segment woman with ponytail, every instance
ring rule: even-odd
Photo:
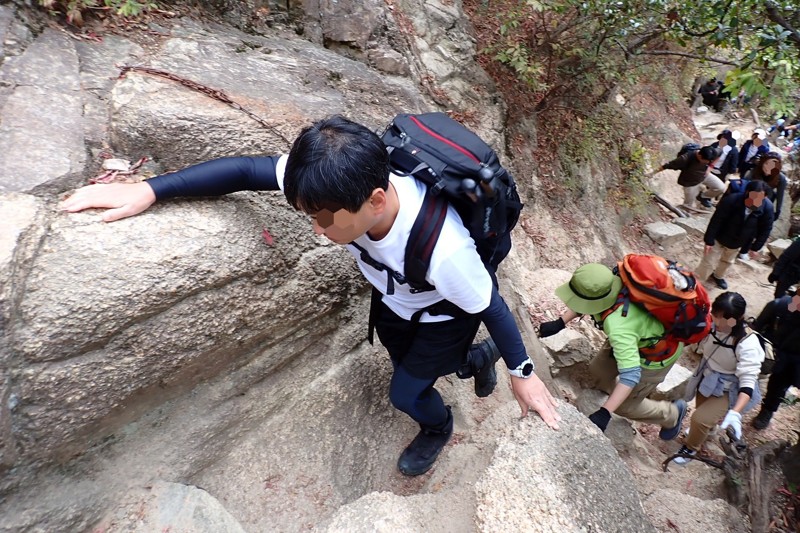
[[[673,460],[678,464],[685,464],[700,450],[712,429],[722,418],[721,429],[732,427],[738,439],[742,434],[742,414],[760,403],[761,397],[758,385],[758,377],[765,354],[757,335],[747,332],[745,325],[746,302],[740,294],[733,292],[724,292],[714,300],[711,310],[713,324],[710,334],[700,343],[703,357],[692,379],[687,386],[687,402],[694,396],[696,406],[685,442],[678,453],[684,455]]]

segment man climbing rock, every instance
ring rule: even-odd
[[[674,402],[652,400],[647,398],[665,378],[670,369],[681,354],[682,344],[678,344],[677,349],[659,362],[650,361],[648,352],[656,348],[665,331],[664,325],[633,301],[627,306],[617,305],[619,293],[623,286],[622,280],[604,265],[591,262],[578,268],[567,283],[557,288],[555,293],[569,308],[558,319],[540,324],[540,337],[547,337],[563,329],[568,322],[582,315],[590,315],[597,327],[603,330],[608,338],[590,364],[590,371],[597,381],[598,388],[610,395],[603,405],[588,418],[604,432],[613,413],[637,421],[661,426],[660,437],[665,440],[672,440],[678,435],[686,410],[686,404],[682,399]]]
[[[453,415],[434,386],[438,378],[460,370],[468,352],[472,359],[477,395],[488,395],[495,386],[494,364],[501,354],[509,371],[513,393],[524,415],[533,407],[550,427],[557,428],[560,417],[555,410],[556,402],[534,371],[513,316],[497,290],[494,273],[487,270],[466,227],[452,206],[445,210],[440,235],[433,248],[426,280],[433,288],[423,291],[413,290],[402,275],[406,246],[428,187],[412,177],[392,174],[385,144],[372,130],[337,115],[314,123],[299,134],[287,156],[226,158],[202,163],[177,172],[134,184],[91,185],[80,189],[62,204],[67,211],[75,212],[90,208],[110,208],[102,217],[107,222],[139,214],[155,202],[179,196],[217,196],[243,190],[282,190],[292,206],[310,215],[314,232],[346,247],[355,257],[359,267],[375,290],[370,318],[380,339],[388,351],[394,371],[388,391],[392,404],[419,424],[421,430],[397,460],[399,471],[408,476],[423,474],[430,469],[453,433]],[[494,342],[487,341],[469,348],[481,322],[486,326]],[[454,305],[443,312],[434,307],[443,302]]]

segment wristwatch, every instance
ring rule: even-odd
[[[513,376],[525,379],[533,375],[534,365],[530,358],[526,358],[522,363],[514,369],[509,369],[509,373]]]

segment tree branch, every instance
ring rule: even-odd
[[[774,2],[767,0],[765,3],[767,15],[771,21],[779,25],[785,29],[791,32],[789,35],[790,40],[798,47],[800,47],[800,32],[791,25],[782,15],[779,11],[777,6]]]
[[[721,59],[680,52],[661,50],[649,50],[634,52],[628,49],[620,42],[616,40],[617,43],[627,55],[650,55],[673,56],[685,57],[687,58],[696,59],[734,66],[739,66],[739,64],[737,63]]]

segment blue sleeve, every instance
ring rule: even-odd
[[[637,366],[633,368],[619,370],[619,382],[623,384],[632,388],[636,386],[639,382],[641,378],[641,366]]]
[[[239,191],[280,190],[276,171],[279,155],[268,157],[234,157],[218,159],[194,165],[173,173],[158,176],[147,181],[154,191],[157,200],[182,196],[219,196]]]
[[[492,293],[489,306],[478,314],[498,348],[508,368],[512,369],[516,368],[528,357],[527,352],[517,325],[511,312],[507,305],[500,295],[496,287],[492,283]]]

